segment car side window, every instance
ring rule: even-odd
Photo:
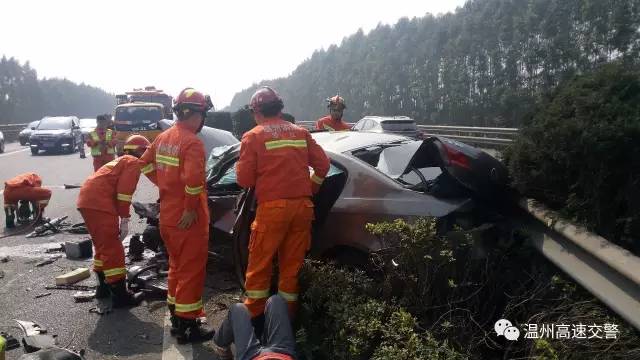
[[[363,126],[366,121],[365,119],[362,119],[356,123],[353,128],[354,130],[359,131],[357,130],[362,130]]]
[[[371,120],[366,120],[365,124],[363,126],[362,130],[367,131],[367,130],[371,130],[374,126],[375,125],[373,121]]]

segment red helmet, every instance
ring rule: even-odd
[[[132,152],[142,154],[151,144],[148,139],[141,135],[130,135],[127,139],[124,145],[123,150],[126,152]]]
[[[209,96],[202,93],[192,88],[184,88],[175,100],[175,104],[173,110],[177,113],[188,110],[205,113],[214,107]]]
[[[259,89],[255,92],[251,98],[250,102],[249,107],[252,111],[261,113],[263,109],[267,106],[279,106],[280,110],[284,107],[282,99],[277,93],[277,92],[268,86],[264,86]]]
[[[328,107],[331,108],[335,107],[341,109],[346,109],[346,104],[344,98],[338,95],[326,99],[327,103],[328,101]]]

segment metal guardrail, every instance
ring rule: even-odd
[[[5,142],[9,142],[17,140],[18,134],[21,130],[25,128],[28,124],[24,123],[26,124],[0,124],[0,130],[3,134],[5,138]]]
[[[519,128],[474,127],[466,126],[427,125],[418,125],[418,129],[425,135],[434,135],[443,136],[465,143],[473,145],[488,145],[496,147],[508,146],[513,142],[513,138],[518,134]],[[298,121],[297,124],[308,129],[315,129],[315,122],[311,121]],[[346,123],[352,126],[355,123]]]
[[[587,230],[560,219],[557,214],[547,209],[542,205],[530,199],[524,199],[518,205],[532,217],[523,220],[529,233],[532,245],[547,258],[610,308],[640,331],[640,258],[626,250]]]

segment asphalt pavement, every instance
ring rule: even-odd
[[[176,346],[168,334],[165,301],[160,299],[146,301],[140,306],[129,309],[115,309],[110,314],[100,315],[91,310],[97,306],[96,300],[77,304],[72,297],[74,291],[64,290],[46,290],[45,286],[54,284],[54,277],[80,267],[91,268],[91,259],[76,261],[67,259],[63,253],[47,253],[47,249],[56,247],[68,240],[85,238],[89,236],[64,233],[28,239],[22,234],[8,233],[4,227],[3,215],[0,234],[0,330],[20,339],[22,335],[13,319],[32,321],[48,329],[49,333],[57,336],[58,345],[78,351],[85,349],[87,359],[216,359],[209,344]],[[80,185],[93,171],[91,156],[81,160],[78,154],[42,154],[33,157],[28,147],[22,147],[16,143],[6,144],[6,152],[0,155],[0,179],[2,183],[13,176],[26,172],[37,172],[43,179],[43,185],[52,189],[52,197],[45,216],[52,218],[67,216],[70,223],[80,223],[82,219],[75,206],[79,189],[64,189],[65,184]],[[233,277],[229,253],[223,243],[220,249],[214,249],[224,257],[209,261],[204,296],[205,308],[210,324],[216,327],[224,316],[229,305],[240,300],[240,290]],[[157,189],[142,175],[133,201],[155,202],[158,196]],[[146,224],[132,214],[131,233],[142,232]],[[23,349],[15,349],[6,353],[8,360],[17,359],[24,353]],[[52,257],[60,257],[52,263],[42,266],[36,266],[39,262]],[[94,277],[81,281],[78,285],[95,285]]]

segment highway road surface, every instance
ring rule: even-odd
[[[8,257],[8,262],[0,262],[0,330],[8,333],[19,339],[23,336],[12,319],[33,321],[48,329],[49,334],[57,335],[58,345],[78,351],[84,349],[88,359],[216,359],[209,344],[177,346],[168,334],[166,314],[166,303],[161,299],[150,300],[133,309],[117,309],[107,315],[99,315],[90,311],[97,306],[95,301],[75,303],[72,296],[75,291],[63,290],[46,290],[45,285],[53,285],[55,277],[79,267],[91,267],[91,260],[77,261],[68,260],[64,255],[51,264],[37,267],[36,263],[53,256],[60,256],[60,253],[46,253],[47,248],[53,248],[70,239],[85,238],[89,235],[58,234],[27,239],[23,234],[0,238],[0,259]],[[79,189],[64,189],[64,184],[81,184],[92,171],[92,158],[80,159],[78,154],[41,154],[33,157],[28,148],[15,143],[6,145],[6,152],[0,155],[0,179],[2,183],[13,176],[26,172],[37,172],[43,179],[44,185],[52,189],[53,194],[45,216],[53,218],[67,215],[72,223],[83,222],[75,206]],[[225,314],[228,305],[240,300],[240,290],[234,280],[230,267],[230,262],[210,260],[204,296],[205,308],[211,324],[217,325]],[[142,175],[137,191],[134,196],[134,201],[154,202],[158,197],[157,189]],[[134,213],[131,223],[131,233],[142,232],[145,225]],[[18,359],[23,353],[22,349],[7,351],[7,360]],[[94,277],[77,283],[81,285],[95,285]],[[2,216],[0,237],[8,235],[4,227],[4,216]]]

